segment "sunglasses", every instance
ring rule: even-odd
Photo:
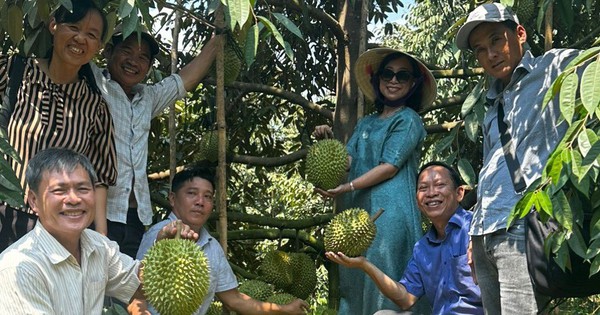
[[[403,70],[396,72],[393,71],[389,69],[384,69],[380,74],[379,76],[381,80],[387,82],[391,81],[394,77],[396,77],[396,81],[400,83],[405,83],[414,78],[414,76],[411,72]]]

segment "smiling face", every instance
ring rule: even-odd
[[[209,181],[199,177],[194,177],[190,180],[185,181],[181,187],[174,192],[170,193],[169,198],[174,214],[184,223],[188,225],[198,233],[204,225],[211,214],[213,210],[214,192],[212,184]]]
[[[134,86],[142,82],[145,78],[150,68],[152,57],[150,47],[144,39],[139,42],[135,32],[126,39],[115,46],[108,45],[105,50],[105,56],[107,59],[107,66],[112,79],[119,83],[124,90],[129,94]]]
[[[399,82],[395,75],[390,81],[386,81],[380,77],[379,84],[379,88],[382,94],[386,100],[392,101],[397,100],[405,96],[410,91],[411,87],[415,84],[415,80],[414,75],[407,80],[403,80]],[[401,58],[394,59],[387,63],[384,69],[389,70],[395,73],[402,71],[405,71],[411,73],[415,73],[409,60],[405,57],[399,57]]]
[[[417,202],[420,209],[434,224],[439,222],[443,224],[447,223],[451,216],[453,215],[464,195],[464,188],[455,184],[452,179],[449,171],[445,167],[438,165],[432,165],[421,172],[418,179],[417,188]]]
[[[53,17],[49,25],[49,29],[53,37],[53,43],[52,62],[58,62],[64,66],[70,66],[78,68],[89,62],[100,49],[102,44],[103,20],[99,12],[95,10],[90,10],[81,20],[71,23],[57,23]]]
[[[511,30],[501,23],[482,23],[473,30],[469,36],[469,44],[479,63],[484,69],[486,73],[493,77],[502,81],[505,85],[509,83],[513,72],[521,60],[524,53],[523,46],[527,38],[525,29],[519,24],[515,30]]]
[[[93,220],[95,213],[95,193],[94,186],[87,171],[82,166],[78,166],[72,172],[62,171],[48,171],[44,172],[36,192],[30,190],[28,195],[29,203],[34,211],[38,213],[39,219],[46,230],[58,240],[78,238],[82,231],[90,225]]]

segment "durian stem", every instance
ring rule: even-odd
[[[175,239],[179,239],[181,238],[182,222],[181,220],[176,220],[176,232]]]
[[[382,208],[380,208],[377,212],[370,217],[370,219],[373,223],[374,222],[382,215],[385,210]]]

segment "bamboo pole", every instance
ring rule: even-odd
[[[177,163],[176,156],[177,149],[176,144],[176,122],[175,101],[170,105],[169,112],[169,120],[168,124],[169,134],[169,171],[170,169],[169,183],[171,183],[176,172]],[[181,12],[177,10],[175,13],[174,26],[172,32],[172,44],[170,52],[171,66],[171,72],[172,74],[177,72],[177,67],[178,59],[177,55],[178,51],[178,39],[180,28]],[[176,4],[181,5],[181,0],[178,0]]]
[[[223,56],[224,42],[221,38],[217,49],[216,64],[216,94],[218,145],[218,159],[217,174],[216,178],[217,182],[217,205],[219,216],[218,232],[220,236],[219,241],[227,257],[227,228],[228,224],[227,215],[227,208],[226,163],[226,123],[225,119],[224,88],[224,61]],[[218,28],[224,28],[224,18],[223,7],[221,4],[216,12],[216,19],[215,23]]]

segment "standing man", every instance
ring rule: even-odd
[[[198,311],[194,314],[205,314],[215,294],[227,309],[242,314],[293,314],[304,315],[308,310],[308,305],[299,298],[287,305],[280,305],[255,300],[237,290],[238,284],[236,278],[218,241],[211,237],[204,225],[213,211],[214,188],[212,175],[201,169],[186,169],[174,175],[169,199],[172,211],[168,218],[154,225],[144,236],[137,257],[141,260],[149,249],[156,241],[160,231],[170,223],[178,219],[192,228],[199,236],[197,243],[207,257],[210,269],[210,278],[209,291]]]
[[[0,254],[0,314],[102,314],[105,293],[126,303],[134,299],[143,301],[139,275],[141,263],[119,252],[117,244],[98,233],[87,228],[95,217],[95,196],[97,181],[96,173],[88,158],[81,154],[65,148],[51,148],[40,151],[29,161],[25,175],[29,189],[27,196],[29,204],[40,218],[34,228]],[[183,227],[182,237],[195,239],[199,236],[187,226]],[[161,237],[173,237],[177,231],[167,228],[162,230]],[[131,307],[143,307],[143,303]]]
[[[474,265],[476,277],[480,286],[484,309],[487,314],[536,314],[544,302],[544,297],[536,296],[528,272],[525,251],[524,221],[520,219],[508,228],[507,218],[515,204],[520,200],[522,190],[515,187],[505,159],[498,123],[502,120],[507,126],[507,132],[512,140],[508,145],[516,155],[516,160],[527,186],[540,177],[548,158],[566,131],[566,123],[558,123],[560,114],[558,96],[543,108],[543,98],[551,84],[566,66],[580,51],[569,49],[553,49],[536,58],[527,48],[527,32],[516,17],[509,9],[498,3],[482,4],[469,14],[467,21],[459,30],[456,37],[456,45],[463,50],[470,50],[491,80],[486,96],[489,104],[482,126],[483,131],[484,161],[479,176],[478,201],[471,226]]]
[[[101,69],[93,65],[94,74],[99,87],[108,105],[114,124],[114,132],[118,164],[118,175],[116,185],[108,189],[107,218],[108,237],[119,244],[122,252],[135,257],[146,226],[152,223],[152,212],[147,175],[148,138],[151,120],[163,112],[165,108],[178,99],[183,98],[187,92],[193,90],[207,74],[216,56],[217,37],[211,38],[203,48],[201,52],[177,74],[173,74],[154,85],[143,84],[155,57],[159,52],[159,44],[145,27],[141,29],[141,41],[138,40],[138,33],[134,32],[124,39],[121,28],[117,27],[112,39],[106,46],[103,53],[107,63],[107,69]]]
[[[480,292],[471,275],[471,271],[467,262],[468,234],[472,213],[462,208],[460,202],[465,194],[461,178],[455,170],[440,162],[431,162],[422,167],[418,176],[416,197],[419,208],[432,222],[430,229],[415,245],[412,256],[400,281],[392,279],[364,257],[349,258],[342,253],[326,252],[326,257],[335,262],[349,268],[358,268],[367,273],[384,295],[404,310],[410,309],[420,297],[425,296],[432,307],[432,314],[483,314]],[[379,315],[403,314],[392,310],[382,310],[375,314]]]

